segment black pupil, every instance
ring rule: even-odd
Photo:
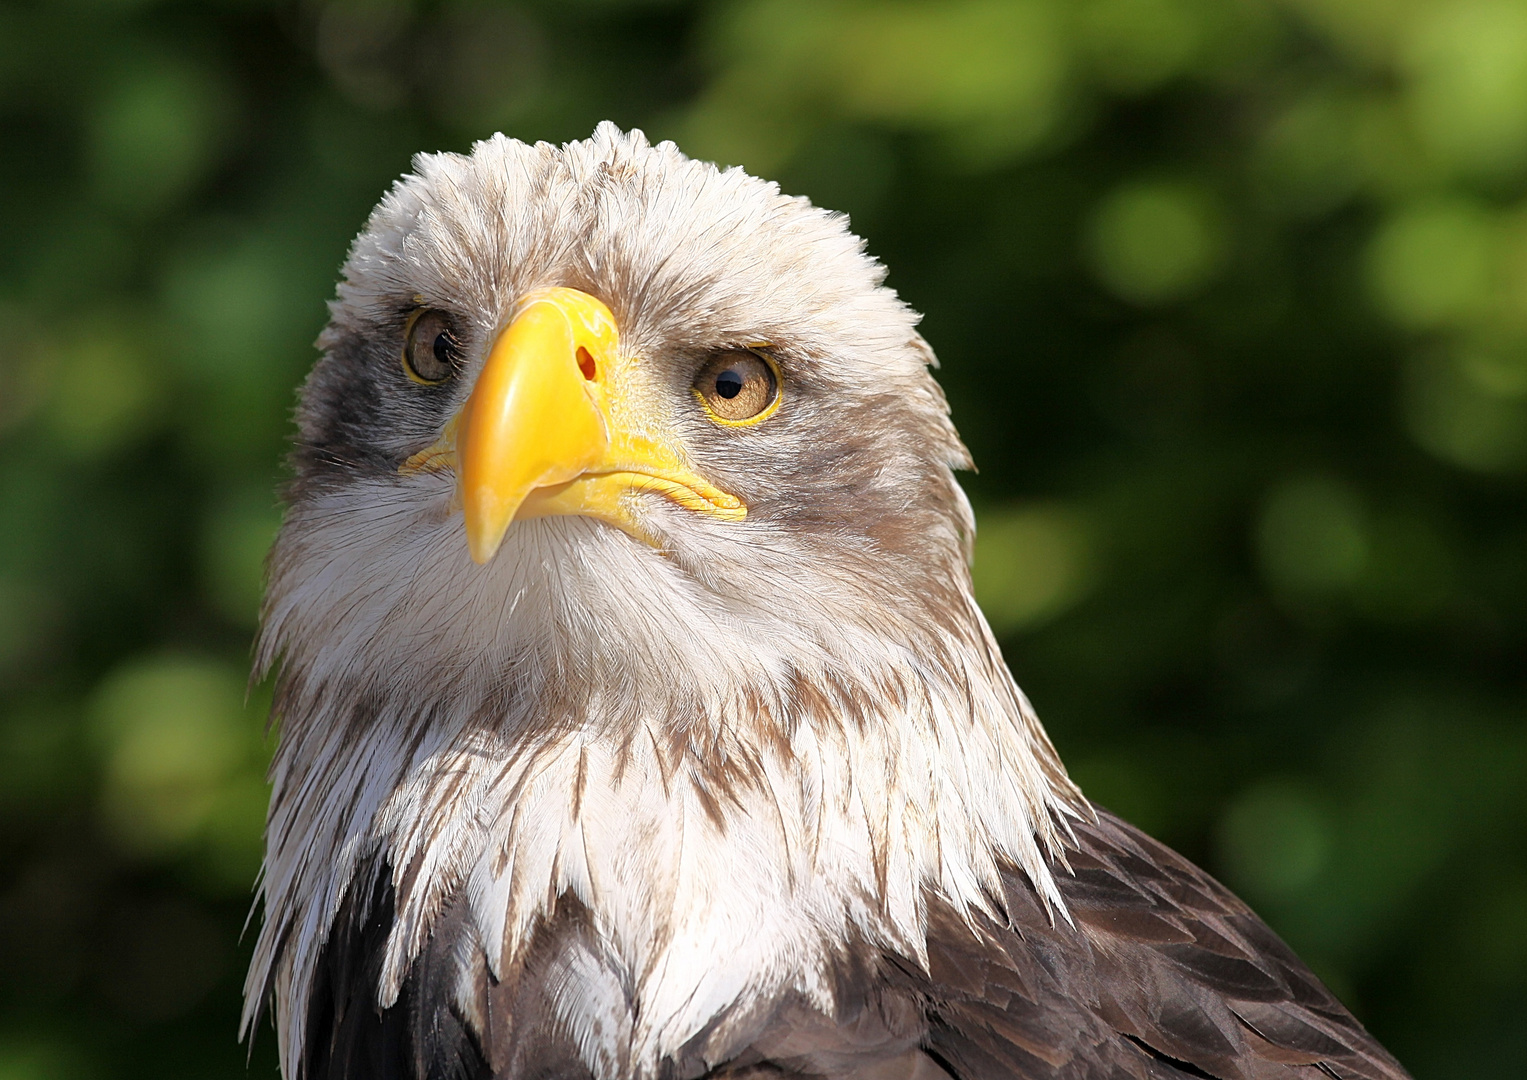
[[[436,359],[443,368],[451,365],[454,348],[454,342],[448,332],[441,332],[434,340],[432,350]]]
[[[731,399],[737,396],[744,387],[744,377],[734,369],[728,369],[718,374],[716,378],[716,391],[722,398]]]

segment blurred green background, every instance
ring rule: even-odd
[[[245,700],[245,676],[290,409],[350,238],[415,150],[458,149],[499,128],[525,140],[582,138],[604,117],[760,173],[851,216],[937,348],[956,418],[983,470],[965,478],[982,516],[976,583],[1014,667],[1085,790],[1206,864],[1254,903],[1420,1078],[1527,1076],[1527,102],[1527,3],[1522,0],[809,0],[532,2],[8,0],[0,8],[0,447],[0,1080],[274,1075],[270,1033],[247,1056],[234,1037],[264,796],[263,688]]]

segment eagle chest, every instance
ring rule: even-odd
[[[829,849],[856,850],[851,826],[817,806],[797,781],[795,800],[778,800],[769,786],[751,785],[726,796],[726,813],[692,775],[656,775],[657,762],[569,743],[507,772],[478,753],[432,762],[399,788],[378,822],[440,822],[438,829],[407,828],[383,839],[374,856],[358,867],[317,964],[307,1018],[321,1058],[356,1023],[396,1025],[423,1060],[478,1060],[501,1075],[537,1074],[555,1060],[572,1074],[616,1078],[679,1070],[697,1074],[737,1056],[784,1007],[820,1018],[840,1011],[846,941],[895,936],[859,880],[823,872],[802,841],[809,832]],[[785,821],[810,807],[812,820]]]

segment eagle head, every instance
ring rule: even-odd
[[[587,716],[590,695],[607,696],[600,709],[675,717],[674,698],[768,690],[801,675],[856,685],[888,647],[937,664],[952,647],[986,646],[967,571],[972,514],[951,470],[968,465],[911,310],[897,298],[844,219],[735,169],[725,171],[605,125],[589,141],[560,148],[493,137],[468,156],[424,154],[377,208],[349,256],[318,362],[302,393],[289,513],[272,561],[264,653],[316,682],[360,678],[397,687],[411,698],[572,695],[560,714]],[[697,715],[722,722],[706,703]]]

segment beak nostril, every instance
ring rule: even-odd
[[[580,346],[577,351],[577,361],[579,369],[586,380],[591,381],[595,379],[597,371],[595,360],[586,348]]]

